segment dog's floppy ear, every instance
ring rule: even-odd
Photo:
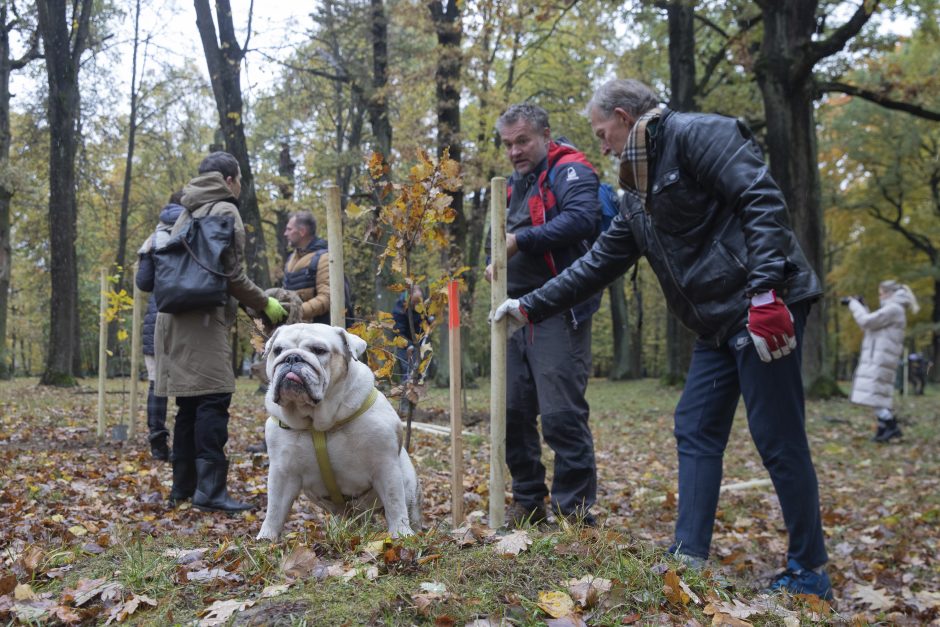
[[[261,361],[266,361],[273,346],[273,344],[278,334],[283,327],[284,326],[280,326],[275,329],[270,337],[265,344],[264,352],[261,357]]]
[[[364,353],[367,347],[367,343],[361,338],[348,332],[343,328],[335,327],[344,343],[347,360],[352,359],[358,360]]]

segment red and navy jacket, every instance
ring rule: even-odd
[[[508,271],[508,292],[511,297],[517,297],[536,289],[569,266],[589,249],[600,228],[601,211],[598,199],[599,180],[595,170],[582,153],[567,144],[550,142],[547,158],[532,172],[526,175],[512,174],[507,184],[508,230],[516,235],[516,241],[520,252],[510,260]],[[601,296],[599,292],[570,311],[575,324],[588,319],[599,307]]]

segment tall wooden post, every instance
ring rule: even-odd
[[[136,432],[138,418],[139,366],[142,352],[141,331],[141,320],[142,292],[138,287],[135,280],[133,290],[133,305],[131,342],[130,385],[129,437],[132,442]],[[137,264],[133,265],[133,273],[136,277]]]
[[[464,519],[463,504],[462,406],[461,401],[462,378],[461,369],[460,318],[459,283],[453,279],[448,286],[449,303],[450,393],[451,437],[451,477],[452,499],[452,519],[454,528],[460,526]]]
[[[505,504],[504,500],[505,486],[504,471],[505,449],[507,320],[491,324],[491,365],[490,369],[491,391],[490,451],[489,524],[493,529],[505,523]],[[506,203],[507,183],[504,177],[494,177],[491,181],[491,257],[492,271],[491,294],[491,312],[495,310],[507,297]]]
[[[343,232],[340,190],[337,185],[326,185],[327,234],[329,253],[330,305],[330,321],[333,326],[345,327],[344,267],[343,242]]]
[[[97,426],[97,438],[103,438],[105,431],[105,388],[107,369],[107,330],[108,324],[106,318],[108,303],[107,295],[108,291],[107,269],[102,268],[100,274],[100,296],[99,319],[99,348],[98,371],[98,403]]]

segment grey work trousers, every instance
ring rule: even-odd
[[[593,440],[589,425],[589,407],[585,398],[586,385],[591,371],[591,319],[574,326],[568,312],[519,330],[509,338],[507,349],[507,390],[506,461],[511,473],[514,499],[527,506],[541,504],[548,493],[545,483],[545,468],[541,461],[541,447],[536,418],[541,415],[542,436],[555,454],[551,499],[552,508],[563,514],[586,514],[596,500],[596,470]]]

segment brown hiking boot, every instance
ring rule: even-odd
[[[529,506],[514,500],[506,512],[506,517],[507,525],[511,527],[518,527],[533,526],[541,524],[545,522],[547,518],[547,511],[544,503],[539,503]]]

